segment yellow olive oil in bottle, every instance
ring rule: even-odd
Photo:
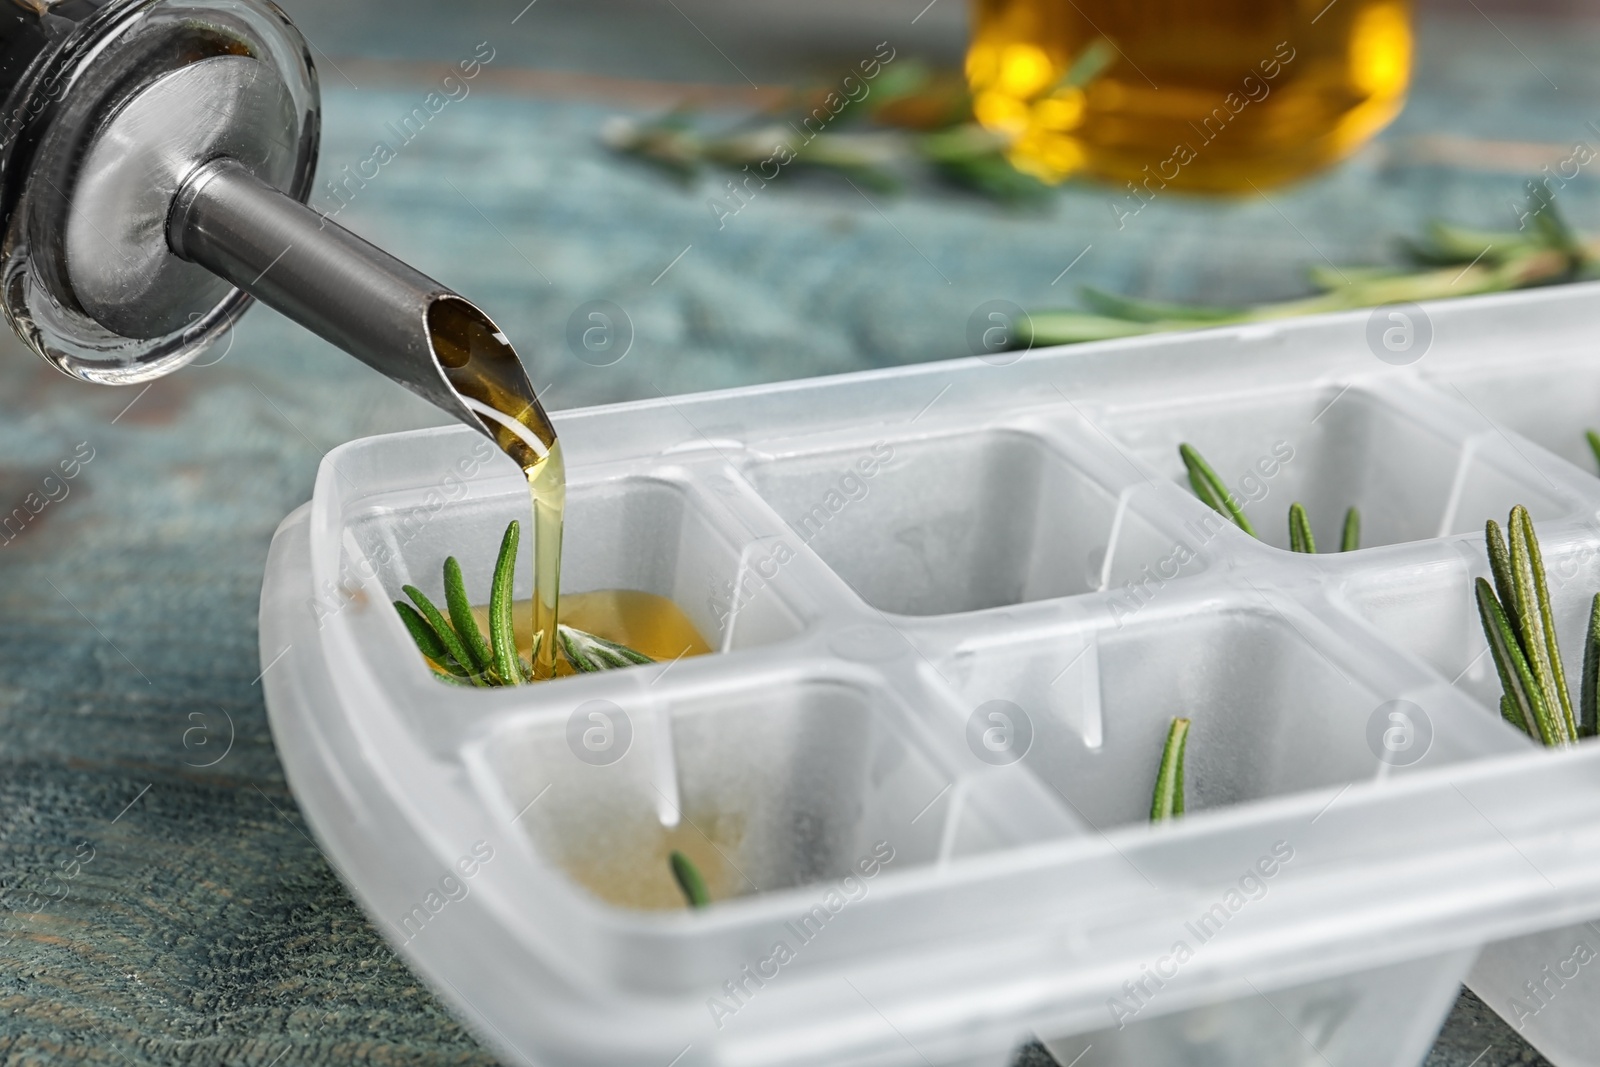
[[[978,122],[1011,138],[1010,158],[1018,168],[1053,183],[1081,171],[1129,187],[1119,220],[1165,188],[1245,193],[1305,176],[1351,153],[1391,121],[1402,107],[1412,60],[1411,4],[1402,0],[973,0],[973,30],[965,67]]]

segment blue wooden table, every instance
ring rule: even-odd
[[[611,115],[647,116],[688,98],[732,119],[787,83],[826,82],[886,38],[906,53],[958,63],[964,27],[959,0],[891,0],[799,4],[705,0],[343,1],[337,5],[291,4],[321,63],[325,108],[324,178],[358,167],[441,82],[446,66],[487,46],[494,54],[465,97],[447,103],[367,181],[346,185],[338,220],[476,299],[510,332],[554,408],[966,355],[966,318],[985,300],[1070,306],[1077,283],[1166,299],[1243,303],[1300,295],[1307,264],[1389,262],[1393,241],[1435,213],[1482,226],[1510,227],[1524,178],[1600,137],[1600,19],[1552,2],[1539,17],[1482,2],[1443,0],[1423,15],[1416,92],[1404,116],[1379,141],[1340,169],[1295,188],[1230,202],[1161,197],[1120,229],[1105,189],[1073,187],[1041,213],[1019,214],[934,188],[884,198],[829,179],[785,178],[721,227],[706,203],[717,183],[683,187],[599,147],[595,133]],[[7,1063],[488,1063],[491,1059],[402,967],[343,890],[308,835],[274,754],[257,684],[256,603],[268,539],[281,516],[308,497],[320,453],[352,437],[438,422],[437,413],[264,308],[253,311],[206,364],[141,389],[111,390],[68,381],[5,337],[0,354],[0,512],[24,502],[64,458],[89,456],[78,475],[0,549],[0,1059]],[[1428,1062],[1436,1067],[1544,1062],[1465,994]],[[565,342],[569,316],[596,298],[624,308],[635,335],[627,358],[602,368],[577,360]],[[1600,231],[1600,195],[1587,172],[1561,190],[1561,207],[1579,227]]]

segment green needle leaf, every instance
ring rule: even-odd
[[[1150,817],[1152,822],[1162,822],[1184,813],[1184,760],[1187,736],[1191,721],[1186,718],[1173,718],[1162,755],[1154,791]]]
[[[422,616],[433,630],[449,655],[458,664],[464,667],[473,662],[457,634],[429,598],[414,586],[405,585],[402,590],[416,605]],[[481,674],[472,673],[468,667],[468,675],[475,685],[482,686],[488,684]]]
[[[421,652],[434,663],[442,665],[454,675],[464,677],[469,673],[450,654],[437,633],[424,617],[408,604],[401,601],[393,601],[394,605],[408,631]]]
[[[1597,465],[1600,465],[1600,434],[1593,429],[1586,431],[1586,439],[1596,459]]]
[[[568,627],[558,624],[557,629],[557,637],[561,652],[575,670],[580,673],[592,673],[605,669],[587,653],[587,644],[576,639],[577,632]]]
[[[557,635],[561,650],[574,669],[580,673],[588,673],[640,664],[657,662],[650,657],[625,646],[563,624],[557,624]]]
[[[448,673],[431,664],[429,668],[437,679],[450,684],[465,687],[471,687],[472,683],[464,671],[460,674]]]
[[[436,661],[442,661],[447,654],[447,650],[435,631],[419,613],[407,603],[398,600],[393,602],[403,622],[419,649],[425,656]]]
[[[1522,717],[1514,700],[1508,695],[1502,693],[1500,704],[1501,714],[1506,721],[1516,728],[1526,730]]]
[[[1289,512],[1290,551],[1315,554],[1316,550],[1313,534],[1306,511],[1300,503],[1292,503]]]
[[[522,683],[523,677],[515,641],[513,615],[513,582],[520,531],[519,521],[512,520],[505,531],[493,576],[490,601],[490,640],[496,673],[504,685],[516,685]]]
[[[1509,525],[1513,581],[1516,590],[1519,633],[1525,653],[1547,704],[1557,717],[1554,723],[1559,744],[1575,741],[1576,727],[1556,635],[1539,545],[1527,509],[1519,505],[1512,509]]]
[[[1345,552],[1357,550],[1360,546],[1361,524],[1361,518],[1359,510],[1352,505],[1347,511],[1343,526],[1340,551]]]
[[[1600,730],[1600,714],[1596,714],[1600,702],[1600,593],[1592,601],[1590,620],[1584,643],[1583,673],[1580,694],[1581,713],[1579,718],[1578,731],[1580,737],[1595,737]]]
[[[1141,323],[1156,323],[1177,321],[1203,323],[1225,323],[1238,320],[1245,314],[1244,309],[1177,304],[1122,296],[1090,286],[1081,286],[1079,292],[1083,301],[1094,313],[1111,318]]]
[[[477,623],[465,586],[460,565],[455,556],[446,558],[443,573],[446,601],[451,623],[472,659],[469,666],[474,673],[483,673],[489,670],[493,664],[493,655]]]
[[[1187,469],[1191,485],[1199,498],[1217,511],[1227,516],[1242,530],[1253,537],[1257,535],[1237,500],[1196,449],[1186,443],[1179,445],[1180,454]]]
[[[712,901],[703,878],[694,863],[681,851],[675,850],[670,853],[670,863],[673,875],[690,908],[698,909],[708,906]]]
[[[1495,591],[1499,601],[1508,613],[1513,613],[1516,601],[1510,557],[1502,531],[1498,523],[1491,519],[1486,522],[1485,530],[1488,558],[1494,582]]]
[[[543,632],[535,632],[532,636],[530,651],[530,659],[518,661],[522,669],[524,679],[530,683],[536,681],[534,664],[538,663],[538,655],[542,642]]]
[[[1076,56],[1057,86],[1081,88],[1091,83],[1116,61],[1120,54],[1113,43],[1104,36],[1095,38]]]
[[[1474,584],[1482,623],[1506,694],[1515,706],[1517,714],[1515,721],[1529,735],[1547,745],[1555,745],[1554,722],[1509,621],[1487,580],[1479,577]]]

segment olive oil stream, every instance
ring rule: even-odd
[[[532,648],[535,678],[545,679],[572,672],[564,658],[558,658],[557,617],[580,629],[626,645],[656,659],[668,660],[711,651],[692,623],[671,600],[634,590],[605,590],[561,598],[560,571],[566,492],[565,465],[557,435],[508,340],[474,310],[455,301],[440,301],[428,309],[429,328],[436,355],[450,383],[491,434],[497,445],[521,467],[528,483],[532,509],[534,581],[532,602],[520,602],[515,610],[517,647],[526,655]],[[478,608],[480,626],[487,628],[487,608]]]

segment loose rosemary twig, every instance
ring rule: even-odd
[[[615,151],[661,167],[685,182],[692,181],[708,168],[721,168],[743,180],[756,173],[761,186],[790,165],[833,172],[876,191],[891,192],[901,188],[903,171],[921,169],[950,184],[1010,205],[1039,202],[1051,193],[1048,185],[1014,167],[1006,156],[1012,139],[973,122],[970,98],[960,77],[943,75],[913,60],[904,59],[884,68],[860,99],[848,102],[818,131],[804,121],[815,116],[816,94],[794,92],[790,106],[755,118],[720,133],[701,132],[689,111],[682,108],[652,121],[613,118],[601,129],[600,142]],[[760,173],[776,161],[781,169]]]
[[[1171,722],[1162,755],[1153,796],[1150,817],[1152,823],[1163,822],[1184,814],[1185,806],[1184,765],[1186,745],[1191,719],[1174,717]]]
[[[1307,275],[1319,294],[1311,297],[1250,307],[1224,307],[1178,304],[1125,297],[1085,286],[1079,293],[1086,310],[1048,309],[1032,310],[1014,342],[1021,347],[1077,343],[1166,331],[1277,320],[1310,314],[1489,293],[1600,276],[1600,240],[1585,241],[1569,228],[1550,199],[1537,193],[1530,197],[1531,225],[1518,232],[1488,232],[1431,221],[1422,240],[1405,243],[1406,254],[1421,269],[1312,267]]]
[[[704,880],[694,863],[681,851],[675,850],[670,853],[670,864],[673,875],[690,908],[696,909],[708,906],[712,901]]]
[[[1558,747],[1575,743],[1578,738],[1596,735],[1597,677],[1600,665],[1600,594],[1592,601],[1578,707],[1572,704],[1557,638],[1540,547],[1527,508],[1513,507],[1508,522],[1509,542],[1493,519],[1486,523],[1487,553],[1493,580],[1475,579],[1475,594],[1481,620],[1502,685],[1501,712],[1507,720],[1547,746]]]
[[[536,680],[531,662],[520,659],[516,645],[513,614],[513,588],[520,524],[513,519],[503,536],[493,575],[489,605],[489,634],[486,640],[476,621],[457,558],[447,557],[442,571],[448,617],[418,588],[409,584],[402,588],[414,605],[395,600],[395,607],[412,638],[437,677],[453,683],[484,687],[515,686]],[[585,673],[656,661],[634,649],[564,625],[557,625],[559,649],[576,672]],[[535,660],[542,634],[534,634],[532,653]]]

